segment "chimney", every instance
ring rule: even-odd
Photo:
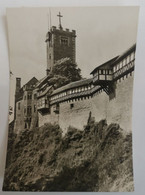
[[[18,93],[21,87],[21,78],[16,78],[16,91],[14,92]]]

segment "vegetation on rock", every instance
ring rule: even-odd
[[[90,116],[87,124],[83,132],[72,127],[70,127],[64,137],[62,137],[62,132],[58,125],[46,124],[39,128],[34,129],[30,131],[26,130],[16,137],[13,143],[11,158],[7,157],[8,165],[5,172],[5,178],[3,188],[6,191],[81,191],[133,191],[132,154],[132,135],[126,133],[116,124],[107,125],[106,120],[103,120],[98,123]]]

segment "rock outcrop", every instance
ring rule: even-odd
[[[31,130],[26,130],[16,137],[11,150],[10,160],[8,155],[7,158],[7,164],[3,188],[4,191],[79,191],[97,191],[101,192],[114,191],[133,191],[133,178],[132,155],[132,135],[126,133],[116,124],[107,125],[106,120],[103,120],[98,123],[96,123],[90,114],[87,125],[83,131],[70,127],[66,135],[62,138],[62,132],[58,125],[45,124],[44,126]]]

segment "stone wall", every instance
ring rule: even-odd
[[[60,104],[60,109],[59,124],[62,129],[65,134],[66,132],[68,127],[71,126],[79,129],[82,130],[85,124],[86,126],[89,114],[89,113],[92,109],[92,101],[91,96],[88,100],[88,98],[82,100],[77,99],[69,102],[65,102]]]
[[[74,100],[67,101],[62,103],[60,103],[59,115],[54,113],[53,109],[53,105],[51,108],[51,113],[46,115],[43,115],[39,114],[39,126],[43,125],[43,124],[48,122],[55,123],[59,123],[59,124],[65,134],[69,126],[72,126],[81,130],[82,130],[87,123],[90,111],[92,112],[92,117],[94,117],[96,121],[96,122],[101,120],[103,119],[107,119],[108,124],[113,123],[117,123],[119,124],[121,128],[125,129],[125,131],[131,131],[132,115],[132,104],[133,82],[133,73],[129,73],[128,75],[115,82],[115,86],[114,97],[109,96],[102,90],[101,90],[92,96],[94,97],[88,97],[81,99],[82,98],[77,98]]]
[[[31,106],[32,108],[32,113],[31,124],[30,129],[32,129],[38,125],[38,119],[37,104],[37,96],[36,98],[37,93],[37,89],[35,89],[34,91],[33,89],[32,96]]]
[[[126,76],[123,77],[119,80],[117,80],[116,85],[116,97],[111,100],[108,99],[107,108],[107,118],[108,123],[110,123],[112,122],[120,124],[120,127],[124,129],[126,130],[124,131],[131,131],[132,127],[132,105],[133,87],[133,74],[134,72],[130,73]]]
[[[38,123],[39,127],[45,124],[46,123],[53,123],[51,124],[57,123],[58,125],[59,121],[59,114],[55,114],[54,110],[54,106],[53,105],[50,109],[50,113],[48,114],[43,114],[40,112],[38,112]]]
[[[14,124],[14,131],[15,133],[19,133],[20,131],[24,129],[24,111],[23,113],[24,107],[24,101],[22,98],[22,100],[17,102],[16,105],[16,118]],[[18,104],[20,104],[20,109],[18,109]]]

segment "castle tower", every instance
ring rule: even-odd
[[[61,24],[61,18],[62,16],[59,12],[58,18],[59,16],[59,28],[57,28],[54,26],[52,26],[46,35],[47,54],[47,69],[46,71],[48,75],[49,71],[52,71],[52,69],[55,63],[59,60],[63,58],[70,58],[73,63],[75,63],[76,59],[75,58],[75,42],[76,34],[75,30],[69,31],[71,30],[67,29],[64,30]]]

